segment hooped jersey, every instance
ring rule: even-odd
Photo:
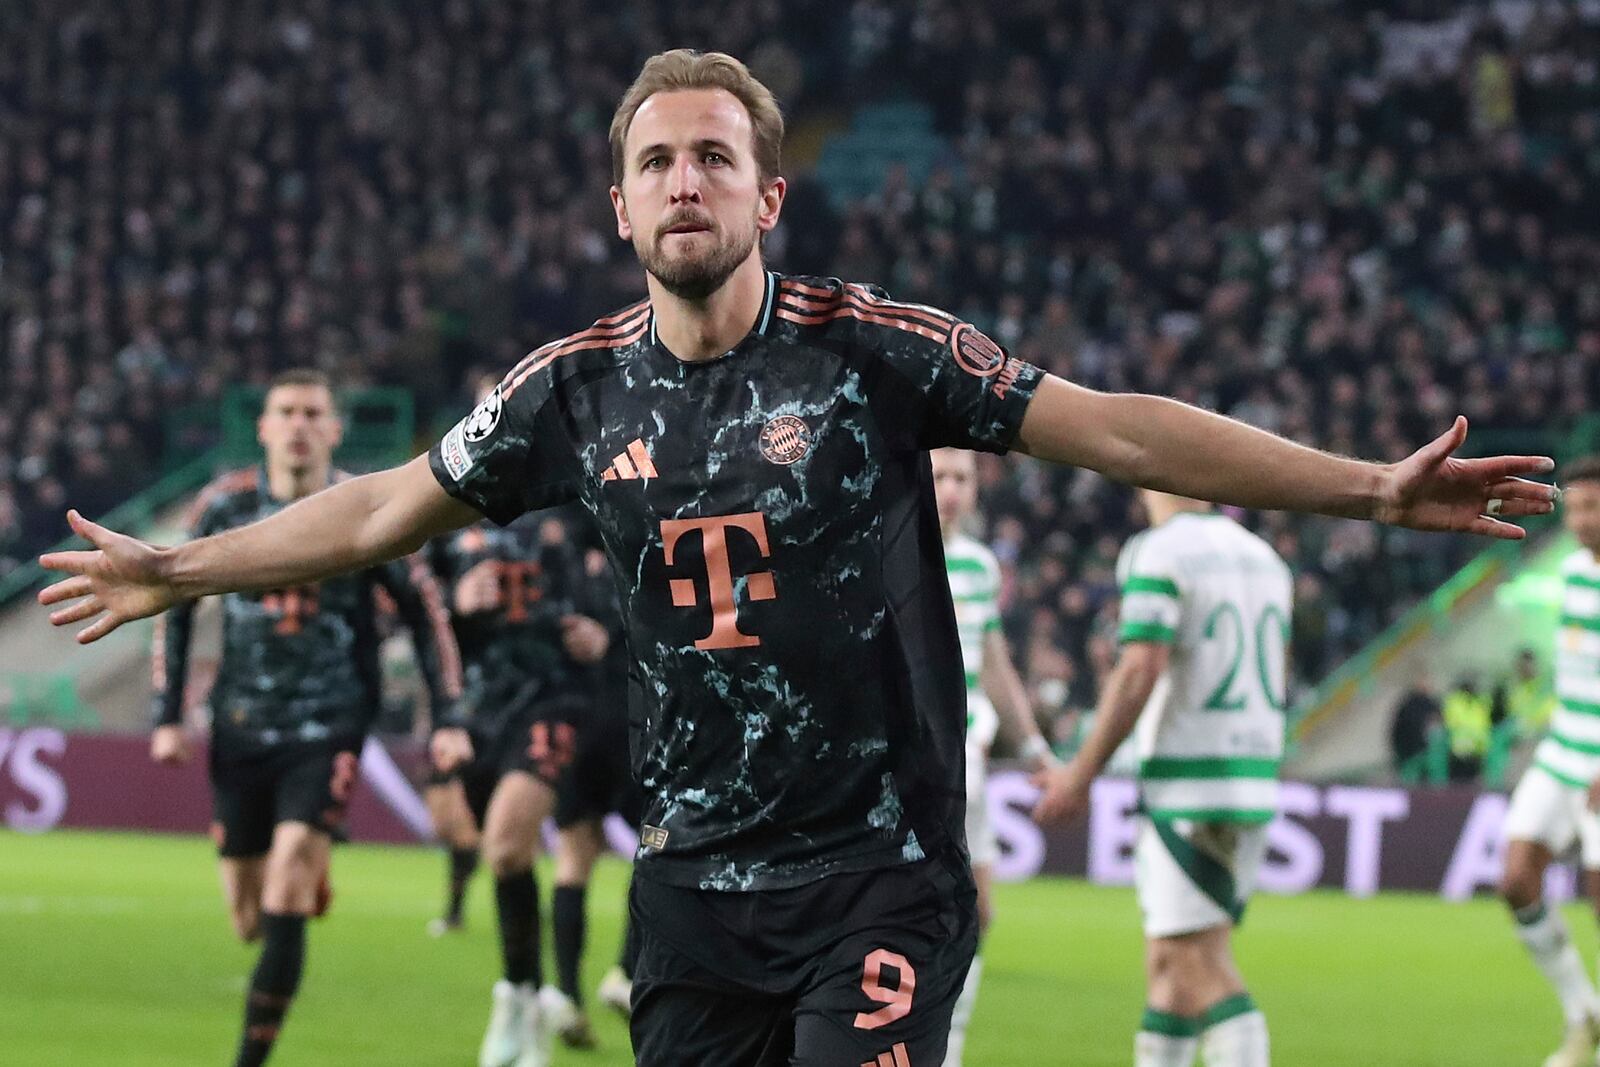
[[[1561,613],[1556,638],[1555,663],[1555,685],[1557,704],[1548,732],[1535,751],[1535,764],[1566,785],[1587,789],[1600,771],[1600,561],[1588,549],[1579,549],[1564,560],[1561,569],[1563,585]]]
[[[998,730],[998,713],[981,686],[985,642],[989,634],[1001,628],[999,601],[1001,576],[998,562],[988,548],[973,538],[958,533],[944,543],[946,566],[955,611],[964,671],[968,713],[967,733],[970,749],[985,753],[994,743]],[[974,752],[969,751],[968,758],[974,758]]]
[[[1121,593],[1120,640],[1160,642],[1171,646],[1170,664],[1157,683],[1137,724],[1135,738],[1143,805],[1152,818],[1262,823],[1274,816],[1285,729],[1287,654],[1293,581],[1288,567],[1268,544],[1223,514],[1185,511],[1130,540],[1119,557],[1117,572]]]
[[[829,874],[910,862],[960,841],[964,804],[964,706],[959,645],[942,555],[927,451],[948,445],[1002,452],[1013,441],[1042,372],[1007,355],[972,326],[931,308],[891,301],[875,287],[768,273],[763,301],[749,334],[728,353],[706,362],[682,362],[658,341],[650,303],[638,303],[531,353],[430,452],[432,469],[445,490],[501,524],[535,508],[579,500],[593,513],[618,584],[632,665],[631,749],[647,806],[638,871],[646,877],[707,889],[755,890],[804,884]]]

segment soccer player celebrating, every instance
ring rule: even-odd
[[[1049,746],[1033,719],[1026,690],[1012,663],[1002,629],[999,608],[1000,578],[999,563],[988,548],[961,530],[978,505],[976,457],[968,451],[944,447],[931,454],[931,468],[948,578],[955,610],[966,685],[966,841],[976,885],[980,936],[986,932],[993,918],[992,891],[993,865],[998,856],[998,847],[989,817],[986,793],[988,757],[1001,723],[997,708],[1005,709],[1010,736],[1024,760],[1040,769],[1053,763]],[[983,957],[975,957],[954,1010],[948,1050],[944,1062],[947,1067],[960,1067],[966,1033],[974,1009]]]
[[[629,766],[627,704],[628,658],[625,643],[619,639],[592,673],[573,760],[558,782],[555,820],[557,826],[552,923],[558,985],[545,996],[544,1004],[565,1043],[579,1048],[594,1044],[584,1009],[579,976],[587,938],[587,891],[593,868],[605,848],[603,819],[615,811],[637,830],[642,814],[642,798]],[[592,613],[609,627],[622,627],[613,578],[601,549],[591,548],[585,552],[585,586]],[[631,1010],[631,976],[637,943],[632,923],[626,920],[619,961],[605,973],[597,991],[599,999],[626,1017]]]
[[[976,894],[962,844],[965,703],[954,614],[944,573],[927,451],[942,446],[1021,451],[1127,481],[1251,507],[1290,508],[1505,537],[1522,536],[1504,517],[1548,512],[1553,489],[1517,476],[1550,469],[1542,457],[1455,459],[1465,420],[1400,464],[1382,466],[1326,455],[1170,399],[1084,390],[1009,356],[978,330],[941,311],[890,300],[876,287],[767,271],[758,238],[778,224],[787,184],[780,175],[781,116],[770,92],[732,57],[678,50],[652,57],[624,97],[611,123],[616,225],[644,264],[649,298],[533,352],[427,454],[398,469],[348,481],[253,526],[162,550],[68,514],[92,548],[42,557],[68,576],[39,594],[57,625],[84,623],[78,640],[95,641],[125,622],[208,592],[302,584],[394,557],[485,515],[503,524],[536,507],[580,500],[594,515],[621,591],[638,705],[630,709],[631,753],[647,804],[631,898],[641,943],[633,988],[632,1038],[639,1064],[925,1064],[942,1062],[954,1004],[977,946]]]
[[[436,584],[419,558],[400,561],[371,560],[341,577],[321,575],[268,583],[223,597],[222,656],[209,701],[213,716],[209,760],[222,882],[235,931],[242,940],[264,942],[247,996],[243,1036],[235,1067],[253,1067],[266,1061],[301,978],[306,917],[325,909],[331,833],[341,821],[364,737],[381,701],[375,591],[387,590],[412,634],[436,723],[453,722],[460,691],[459,659]],[[264,466],[222,476],[202,493],[191,513],[191,534],[202,538],[264,518],[336,482],[331,460],[342,431],[327,378],[315,370],[293,370],[276,377],[267,393],[257,432],[265,453]],[[177,599],[157,623],[154,665],[156,721],[150,752],[159,763],[181,763],[191,756],[181,721],[194,601]],[[441,730],[445,745],[463,733]]]
[[[1506,841],[1501,893],[1516,922],[1518,935],[1559,997],[1567,1023],[1564,1044],[1545,1060],[1546,1067],[1576,1067],[1593,1064],[1600,1035],[1600,1000],[1558,910],[1543,901],[1544,873],[1553,859],[1578,844],[1584,891],[1600,910],[1600,735],[1600,455],[1576,459],[1564,472],[1563,521],[1580,545],[1562,564],[1563,594],[1555,657],[1557,706],[1548,732],[1535,750],[1534,759],[1513,792],[1503,829]]]
[[[1266,542],[1198,500],[1145,490],[1141,495],[1152,527],[1129,541],[1118,558],[1122,651],[1102,694],[1090,734],[1078,754],[1067,764],[1037,776],[1045,789],[1035,811],[1041,822],[1075,817],[1087,808],[1090,784],[1137,725],[1142,821],[1135,852],[1136,883],[1146,939],[1148,1005],[1135,1042],[1135,1067],[1188,1067],[1201,1047],[1207,1067],[1267,1067],[1268,1034],[1234,963],[1229,940],[1243,913],[1264,853],[1266,825],[1275,813],[1278,766],[1282,756],[1292,578],[1287,566]]]
[[[565,541],[546,541],[524,523],[506,529],[480,522],[429,546],[430,561],[448,590],[454,631],[463,655],[473,759],[458,766],[445,762],[440,770],[458,770],[469,809],[482,832],[483,856],[493,874],[504,976],[494,986],[492,1015],[480,1049],[480,1067],[541,1067],[548,1063],[550,1030],[538,1003],[542,980],[539,901],[533,867],[542,823],[554,808],[554,784],[574,753],[576,688],[587,681],[579,668],[604,656],[610,636],[594,619],[572,611],[578,576],[576,560]]]

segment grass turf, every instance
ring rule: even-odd
[[[223,1067],[231,1061],[253,949],[233,942],[223,913],[210,846],[203,839],[64,832],[32,837],[0,832],[0,1065],[38,1067],[84,1063],[139,1067]],[[1539,1063],[1558,1038],[1560,1014],[1495,901],[1449,904],[1421,896],[1395,895],[1360,901],[1319,893],[1257,900],[1236,945],[1240,963],[1271,1027],[1276,1063],[1325,1067],[1505,1067]],[[335,910],[310,930],[306,978],[272,1063],[280,1067],[472,1067],[497,965],[490,884],[480,871],[473,888],[465,933],[434,941],[423,932],[443,893],[444,860],[433,850],[352,846],[335,853]],[[1130,892],[1055,879],[1002,887],[966,1063],[975,1067],[1127,1065],[1143,997],[1137,912]],[[590,896],[591,951],[583,981],[589,991],[617,951],[626,867],[604,862]],[[623,1022],[591,1004],[603,1048],[592,1052],[557,1051],[557,1065],[604,1067],[631,1063]],[[1567,917],[1586,959],[1594,959],[1594,924],[1573,907]]]

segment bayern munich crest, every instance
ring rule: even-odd
[[[809,451],[812,440],[811,430],[799,417],[791,415],[780,415],[769,420],[762,429],[759,444],[762,455],[770,462],[781,465],[790,465],[802,458]]]

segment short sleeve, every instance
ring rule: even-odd
[[[1181,592],[1175,571],[1163,558],[1158,546],[1149,544],[1147,534],[1128,542],[1118,560],[1117,575],[1121,597],[1118,639],[1123,642],[1152,642],[1170,644],[1175,643],[1182,614]]]
[[[1042,370],[1009,354],[976,327],[934,309],[891,301],[875,286],[849,285],[849,297],[862,311],[891,380],[898,385],[907,413],[913,413],[910,427],[916,446],[923,449],[951,446],[993,452],[1007,451],[1015,440],[1035,390],[1044,376]]]
[[[578,496],[572,449],[556,415],[552,372],[536,366],[513,371],[472,411],[448,431],[429,453],[430,468],[446,492],[504,526],[529,511],[568,502]]]

